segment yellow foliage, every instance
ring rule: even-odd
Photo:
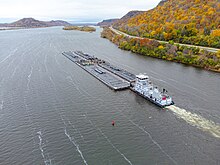
[[[215,29],[217,30],[212,30],[211,35],[215,37],[218,37],[216,36],[220,37],[220,29]]]
[[[129,27],[135,27],[133,26],[139,27],[143,24],[147,25],[147,26],[142,33],[147,33],[150,35],[162,34],[164,29],[165,32],[169,33],[173,30],[178,30],[182,29],[190,23],[195,23],[192,28],[197,28],[199,33],[200,30],[205,28],[212,29],[212,24],[214,27],[218,27],[219,23],[217,20],[219,19],[220,15],[218,11],[220,6],[220,3],[215,0],[205,0],[205,4],[203,0],[170,0],[163,4],[165,5],[160,6],[131,18],[132,19],[123,20],[123,19],[119,21],[120,27],[124,27],[125,25]],[[156,34],[154,32],[151,34],[152,31],[156,31]],[[163,30],[159,30],[162,26]]]
[[[213,15],[214,13],[214,11],[208,11],[208,15]]]
[[[220,47],[220,44],[218,44],[218,41],[215,36],[220,36],[219,32],[220,26],[220,0],[169,0],[161,6],[158,6],[153,9],[139,14],[129,19],[122,19],[113,25],[123,31],[132,35],[137,35],[146,37],[153,38],[160,40],[174,40],[175,42],[196,44],[198,45]]]
[[[164,38],[165,40],[169,40],[171,35],[170,33],[163,32]]]
[[[216,54],[216,55],[220,60],[220,49]]]
[[[208,9],[210,7],[207,5],[203,5],[203,6],[204,9]]]
[[[151,34],[153,37],[156,33],[156,31],[152,31]]]
[[[157,47],[160,49],[162,49],[165,48],[161,45]]]

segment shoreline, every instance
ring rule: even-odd
[[[62,26],[44,26],[46,27],[43,26],[41,27],[0,27],[0,31],[14,30],[28,29],[33,29],[44,28],[57,27],[64,27]]]
[[[183,46],[178,45],[178,46],[171,43],[159,43],[158,41],[150,39],[128,38],[130,37],[120,35],[114,32],[110,29],[105,27],[101,33],[101,37],[107,39],[113,43],[118,46],[118,48],[132,52],[138,55],[141,55],[155,58],[159,59],[173,62],[183,64],[187,66],[191,66],[213,72],[220,73],[220,57],[218,54],[219,52],[215,53],[211,52],[208,52],[198,48],[190,48]]]
[[[0,27],[0,31],[14,30],[25,29],[25,27]]]

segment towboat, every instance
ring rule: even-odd
[[[159,87],[154,87],[151,81],[150,81],[148,76],[144,74],[138,74],[140,75],[136,75],[136,79],[134,83],[131,86],[131,90],[132,90],[141,96],[150,101],[158,106],[163,108],[170,105],[173,105],[174,103],[171,96],[169,96],[167,91],[168,90],[164,89],[161,91],[157,88]]]

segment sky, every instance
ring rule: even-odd
[[[0,22],[10,22],[15,21],[22,18],[32,17],[36,19],[45,21],[52,20],[57,20],[59,19],[72,22],[98,22],[104,19],[116,18],[120,18],[128,12],[132,10],[148,10],[153,8],[161,1],[159,0],[112,0],[106,1],[108,0],[0,0]]]

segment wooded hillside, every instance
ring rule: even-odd
[[[190,44],[220,48],[220,0],[169,0],[151,10],[141,13],[136,16],[126,20],[123,19],[114,24],[114,28],[118,29],[131,35],[139,36],[149,38],[154,38],[159,40],[163,40],[167,41],[172,40],[176,42]]]

